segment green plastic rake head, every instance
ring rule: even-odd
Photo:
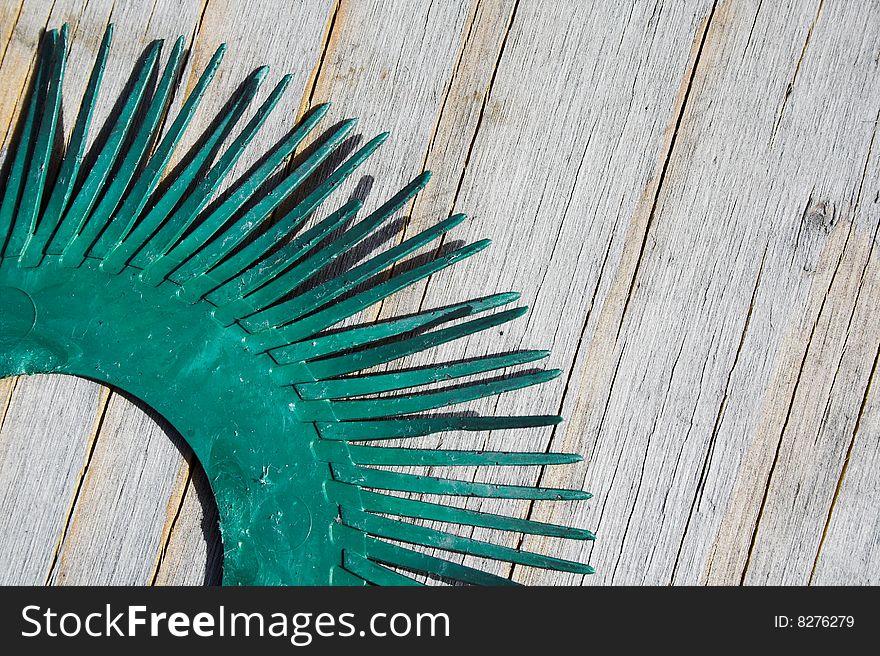
[[[558,416],[479,417],[429,413],[438,409],[548,381],[559,371],[524,372],[451,386],[438,383],[543,359],[545,351],[522,351],[379,373],[356,373],[504,323],[524,314],[525,307],[484,314],[517,300],[518,294],[498,294],[376,323],[338,327],[340,322],[400,290],[486,248],[488,240],[468,245],[429,262],[383,275],[388,268],[464,220],[457,214],[332,278],[330,265],[371,235],[421,190],[430,176],[424,172],[373,213],[351,224],[361,204],[354,199],[305,230],[303,226],[325,200],[387,137],[370,140],[305,195],[303,184],[351,132],[355,121],[342,122],[269,192],[259,190],[285,163],[328,109],[318,106],[223,196],[215,199],[218,189],[281,96],[290,78],[285,77],[224,149],[229,136],[256,95],[266,69],[253,73],[177,170],[160,184],[174,149],[217,70],[225,50],[219,48],[176,117],[161,125],[180,67],[184,40],[177,40],[163,70],[157,70],[161,42],[150,45],[89,167],[82,166],[92,116],[110,46],[111,29],[107,30],[57,173],[50,180],[67,50],[67,26],[44,35],[30,96],[20,118],[19,136],[8,154],[0,221],[0,377],[41,372],[71,374],[117,386],[146,402],[172,423],[191,446],[205,470],[216,498],[224,547],[224,584],[414,584],[401,570],[474,584],[509,584],[506,579],[426,553],[416,545],[558,570],[591,574],[590,566],[455,535],[407,521],[412,518],[583,540],[594,538],[589,531],[441,505],[398,493],[559,500],[588,499],[582,491],[488,484],[400,473],[376,466],[490,465],[539,466],[576,462],[579,456],[383,447],[382,441],[456,430],[478,431],[557,424]],[[301,200],[277,222],[273,211],[300,188]]]

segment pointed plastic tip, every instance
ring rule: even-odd
[[[546,375],[548,379],[549,380],[554,379],[558,377],[562,374],[562,370],[560,369],[549,369],[551,370],[546,370]]]
[[[493,298],[497,301],[499,305],[509,304],[509,303],[517,301],[521,298],[521,293],[517,292],[507,292],[495,294]]]
[[[586,565],[583,568],[583,574],[590,575],[595,574],[595,570],[592,566]]]
[[[257,83],[261,83],[266,76],[269,72],[269,65],[264,65],[254,70],[253,78]]]
[[[177,49],[182,49],[184,45],[184,37],[183,35],[179,35],[175,42],[175,44],[174,48]]]
[[[68,23],[63,23],[60,29],[60,35],[62,39],[66,42],[68,39],[69,31],[69,27]]]
[[[573,464],[581,461],[584,459],[579,454],[571,453],[567,453],[553,452],[553,453],[546,454],[551,457],[553,465],[562,465]]]
[[[383,144],[387,140],[391,133],[386,131],[381,133],[374,138],[371,142],[378,145]]]
[[[217,64],[221,61],[225,54],[228,48],[225,42],[219,45],[211,59]]]
[[[563,422],[564,420],[562,416],[560,415],[554,415],[549,417],[549,421],[552,422],[548,425],[557,425]]]
[[[359,119],[357,118],[350,118],[342,121],[340,125],[340,130],[350,131],[358,125]]]

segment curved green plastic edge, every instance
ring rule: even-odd
[[[292,239],[328,196],[386,139],[383,134],[319,179],[287,215],[274,223],[273,214],[332,155],[354,122],[346,122],[267,192],[261,190],[327,110],[318,107],[251,172],[214,205],[208,203],[287,85],[285,77],[231,145],[221,153],[222,144],[255,96],[266,69],[256,71],[164,188],[158,184],[172,152],[217,69],[225,48],[220,48],[164,137],[160,125],[183,54],[179,39],[155,88],[146,83],[159,62],[161,43],[153,43],[140,63],[132,88],[88,171],[79,173],[113,31],[108,27],[65,155],[52,181],[49,172],[67,52],[67,26],[44,35],[30,96],[20,118],[19,136],[9,152],[0,215],[0,377],[38,373],[73,374],[117,387],[149,404],[181,433],[204,468],[217,502],[224,549],[223,584],[267,585],[408,584],[414,572],[465,583],[505,584],[510,581],[420,550],[426,547],[577,573],[592,573],[589,565],[521,551],[411,523],[418,519],[581,540],[594,539],[589,531],[400,497],[398,492],[569,501],[590,498],[584,491],[491,484],[381,470],[375,466],[551,466],[580,460],[573,454],[454,451],[382,446],[382,441],[454,430],[487,430],[556,425],[558,416],[490,417],[424,413],[552,380],[559,370],[509,372],[510,367],[544,359],[546,351],[523,351],[364,375],[356,372],[503,324],[523,314],[524,307],[476,317],[517,300],[517,294],[500,294],[371,324],[350,327],[341,322],[393,293],[482,250],[488,242],[478,242],[400,272],[390,268],[464,220],[459,214],[340,273],[334,267],[339,258],[359,246],[420,191],[430,176],[426,172],[366,218],[351,224],[361,204],[352,201]],[[472,376],[488,372],[496,376],[473,381]]]

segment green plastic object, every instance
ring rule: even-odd
[[[107,30],[63,155],[55,152],[69,31],[66,26],[44,34],[32,87],[7,164],[0,215],[0,377],[37,373],[73,374],[121,388],[154,408],[180,431],[204,467],[217,502],[224,549],[223,584],[265,585],[414,584],[414,572],[472,584],[511,584],[510,580],[425,552],[428,547],[556,570],[591,574],[591,566],[481,541],[407,521],[417,519],[581,540],[594,539],[590,531],[454,507],[398,493],[559,500],[587,499],[583,491],[491,484],[401,473],[376,466],[542,466],[576,462],[579,455],[441,450],[383,446],[382,441],[456,430],[474,431],[555,425],[558,416],[481,417],[432,411],[544,382],[560,372],[533,370],[499,376],[505,368],[546,358],[545,351],[521,351],[375,373],[358,373],[447,342],[499,326],[524,314],[525,307],[488,312],[516,301],[518,294],[498,294],[375,323],[350,326],[343,321],[398,291],[486,248],[488,240],[467,245],[430,261],[388,272],[389,268],[464,220],[460,214],[334,275],[333,263],[371,236],[420,191],[430,176],[425,172],[370,215],[355,221],[361,202],[353,200],[304,229],[325,199],[387,138],[383,133],[320,177],[312,175],[353,131],[354,120],[339,124],[266,191],[263,185],[282,169],[328,108],[318,107],[219,198],[219,188],[289,84],[285,76],[230,141],[265,77],[265,67],[253,73],[180,164],[166,175],[171,155],[219,67],[225,48],[220,47],[176,116],[161,127],[181,66],[183,39],[178,40],[160,71],[160,41],[149,46],[100,141],[83,164],[92,115],[110,48],[112,29]],[[298,202],[278,219],[276,209],[297,192]],[[460,383],[458,379],[483,373],[494,377]]]

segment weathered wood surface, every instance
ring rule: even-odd
[[[538,551],[589,560],[598,574],[585,578],[479,562],[525,583],[642,584],[879,583],[880,529],[875,510],[880,484],[880,391],[875,376],[880,338],[880,264],[876,250],[880,211],[880,146],[875,144],[880,94],[880,5],[850,1],[606,3],[590,12],[573,12],[571,3],[524,0],[461,0],[456,2],[207,0],[5,2],[0,6],[0,135],[7,135],[28,78],[40,29],[69,21],[73,36],[66,84],[66,118],[75,106],[106,22],[116,23],[116,39],[99,116],[107,114],[134,61],[151,38],[186,36],[190,52],[174,106],[178,106],[220,41],[231,45],[212,95],[194,121],[191,142],[246,74],[264,62],[272,67],[267,89],[286,71],[295,75],[288,95],[237,169],[242,172],[312,104],[333,101],[328,124],[357,115],[364,138],[389,129],[393,136],[335,202],[357,193],[374,207],[425,167],[436,173],[379,249],[457,210],[473,216],[450,239],[493,238],[491,250],[367,311],[370,319],[499,291],[519,290],[532,310],[524,320],[420,356],[435,361],[521,347],[549,347],[563,378],[467,408],[492,412],[562,412],[568,421],[556,429],[442,436],[444,447],[546,448],[586,453],[585,463],[535,473],[508,468],[481,474],[491,481],[583,487],[596,494],[592,502],[564,505],[470,499],[461,503],[490,510],[498,502],[522,516],[576,523],[598,531],[595,546],[533,537],[525,543]],[[35,376],[0,382],[0,583],[216,583],[221,556],[210,493],[189,449],[162,421],[121,394],[72,378]],[[518,538],[475,529],[472,534],[518,544]]]

